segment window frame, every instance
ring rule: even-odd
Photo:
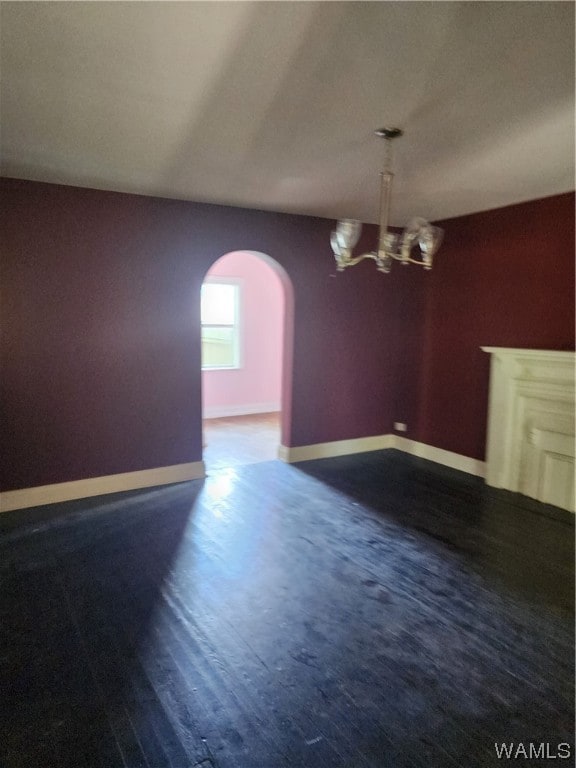
[[[236,296],[234,318],[234,325],[229,325],[219,324],[215,325],[202,322],[201,304],[200,307],[201,354],[203,349],[203,334],[204,328],[231,328],[235,331],[233,336],[234,365],[209,366],[205,366],[201,359],[201,371],[223,371],[238,370],[242,368],[242,343],[243,335],[242,331],[243,323],[242,298],[243,288],[243,282],[240,278],[220,276],[216,277],[206,277],[201,286],[208,284],[222,284],[234,287]]]

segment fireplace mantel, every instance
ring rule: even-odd
[[[491,368],[487,452],[486,481],[489,485],[519,492],[545,502],[574,511],[574,428],[575,352],[495,347],[487,347],[481,349],[491,355]]]

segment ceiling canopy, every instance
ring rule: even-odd
[[[566,2],[2,2],[1,7],[1,155],[3,176],[321,216],[377,221],[382,144],[373,131],[384,125],[400,126],[405,133],[395,144],[392,223],[401,224],[413,213],[435,220],[568,191],[574,187],[574,4]]]

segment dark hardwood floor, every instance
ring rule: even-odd
[[[547,744],[551,756],[562,742],[573,746],[574,640],[574,532],[572,515],[511,494],[486,488],[480,480],[389,451],[288,466],[275,461],[221,470],[204,481],[0,515],[0,767],[5,768],[169,767],[228,768],[320,768],[497,766],[495,742]],[[569,764],[553,758],[523,762],[528,765]]]

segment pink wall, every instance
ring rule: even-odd
[[[203,371],[202,378],[204,416],[207,417],[280,410],[281,392],[283,331],[285,309],[284,290],[280,279],[272,267],[261,257],[245,252],[233,252],[222,257],[210,269],[205,277],[232,278],[238,279],[241,284],[241,367],[236,370]]]

